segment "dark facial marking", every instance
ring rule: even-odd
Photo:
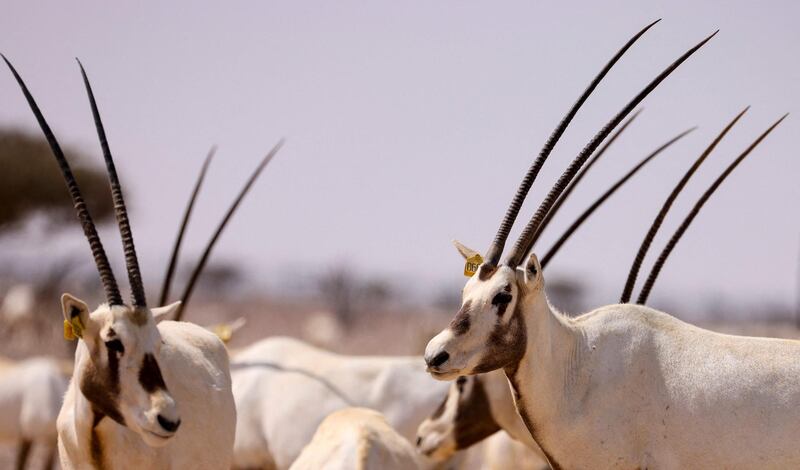
[[[455,420],[454,436],[456,443],[456,449],[464,449],[482,440],[500,430],[500,426],[496,422],[492,416],[487,395],[480,379],[476,378],[472,382],[471,390],[460,395]]]
[[[143,326],[147,324],[148,319],[149,315],[147,310],[143,308],[134,308],[132,312],[131,312],[129,316],[131,320],[135,325],[139,326]]]
[[[463,376],[461,376],[457,378],[456,383],[457,388],[459,393],[463,393],[464,387],[467,381],[467,377]]]
[[[118,409],[117,400],[120,392],[119,375],[119,353],[109,348],[107,352],[107,364],[98,367],[94,356],[88,361],[82,376],[79,388],[84,396],[92,403],[93,408],[97,410],[97,414],[105,415],[124,426],[125,421]]]
[[[482,361],[474,369],[474,373],[484,373],[518,363],[525,352],[527,334],[523,317],[518,303],[508,322],[504,324],[499,317],[487,341]]]
[[[485,281],[491,277],[497,269],[497,266],[491,266],[484,264],[479,267],[478,276],[481,281]]]
[[[450,327],[456,337],[457,336],[462,335],[468,331],[471,325],[470,320],[470,311],[471,301],[467,300],[462,306],[457,314],[450,323]]]
[[[109,356],[115,355],[115,360],[118,360],[118,357],[123,355],[125,350],[124,346],[119,339],[112,339],[104,343],[109,353]]]
[[[145,391],[152,393],[158,390],[167,390],[166,384],[165,384],[159,367],[155,357],[151,354],[145,354],[139,374],[139,381]]]

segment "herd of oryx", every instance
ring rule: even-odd
[[[166,305],[180,241],[209,160],[203,168],[186,211],[158,308],[148,304],[123,195],[90,81],[80,67],[104,157],[123,246],[132,299],[126,304],[87,206],[63,152],[30,91],[10,62],[4,57],[47,140],[66,183],[96,265],[107,302],[93,308],[69,293],[61,296],[65,338],[78,340],[73,364],[69,368],[48,359],[0,362],[0,438],[19,441],[16,466],[24,469],[33,443],[48,447],[47,467],[54,464],[56,449],[63,469],[373,469],[462,468],[667,469],[800,468],[800,342],[724,335],[698,328],[645,305],[662,266],[684,232],[722,182],[785,117],[778,119],[736,156],[696,203],[663,249],[633,304],[632,295],[643,260],[675,199],[695,172],[747,110],[732,117],[688,169],[665,200],[634,259],[620,302],[570,317],[553,308],[546,297],[543,269],[564,243],[599,206],[656,156],[690,131],[683,131],[644,157],[584,211],[540,260],[532,248],[569,193],[637,114],[632,114],[641,101],[713,36],[709,36],[676,59],[620,109],[585,146],[552,187],[504,258],[503,253],[512,225],[543,164],[577,112],[612,67],[655,22],[635,34],[602,69],[558,125],[522,180],[489,248],[483,255],[457,242],[456,247],[467,261],[461,306],[449,325],[429,342],[422,357],[342,356],[287,337],[268,337],[240,350],[228,350],[219,334],[181,319],[182,311],[215,241],[259,173],[278,151],[280,143],[262,161],[215,232],[180,301]]]

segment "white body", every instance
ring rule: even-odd
[[[536,453],[530,448],[521,442],[511,438],[506,432],[499,431],[483,441],[479,444],[483,454],[483,461],[481,466],[481,470],[506,470],[510,469],[519,470],[540,470],[549,468],[546,462]]]
[[[530,318],[528,348],[514,380],[520,397],[518,404],[535,431],[540,444],[562,468],[690,468],[800,468],[800,450],[795,439],[800,433],[800,341],[729,336],[697,328],[665,314],[641,306],[615,305],[595,310],[574,320],[544,312]]]
[[[163,342],[158,357],[165,381],[179,408],[182,419],[181,427],[172,439],[161,447],[149,446],[132,430],[106,418],[101,421],[96,430],[108,468],[151,469],[230,469],[236,414],[231,389],[227,351],[218,336],[192,323],[165,321],[157,325]],[[90,404],[76,385],[77,378],[74,374],[58,419],[59,447],[62,466],[66,469],[93,469],[89,445],[92,429]],[[76,375],[88,358],[85,343],[80,342],[76,354]]]
[[[67,379],[58,360],[44,357],[15,362],[0,359],[0,441],[16,443],[26,441],[47,445],[55,449],[57,437],[56,428],[56,421],[68,383]]]
[[[324,419],[311,440],[291,467],[292,470],[411,470],[427,468],[427,464],[423,462],[412,445],[392,428],[381,414],[373,410],[362,408],[348,408],[334,412]]]
[[[236,429],[235,462],[237,467],[274,467],[280,469],[288,468],[311,439],[322,420],[332,412],[348,407],[358,406],[378,410],[385,416],[390,426],[412,443],[416,436],[416,429],[419,423],[436,408],[447,389],[447,384],[432,380],[425,370],[421,357],[361,357],[337,355],[289,338],[277,337],[262,340],[237,353],[232,362],[233,391],[239,416]]]

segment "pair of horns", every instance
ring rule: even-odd
[[[174,320],[178,321],[182,319],[184,312],[201,273],[206,265],[212,251],[220,236],[242,201],[260,175],[262,171],[277,153],[283,145],[284,141],[282,138],[266,155],[252,173],[225,214],[205,248],[192,273],[180,299],[182,302],[175,316]],[[172,281],[177,264],[178,257],[183,238],[197,197],[201,188],[211,161],[215,153],[216,148],[212,147],[206,158],[196,181],[184,213],[179,231],[174,244],[162,286],[160,298],[160,305],[166,305],[170,294]]]
[[[19,85],[47,141],[63,175],[84,233],[88,241],[100,276],[109,305],[123,305],[118,286],[94,223],[76,180],[56,138],[23,80],[8,59],[3,55],[3,59],[7,64]],[[92,89],[82,64],[78,62],[87,93],[106,165],[117,220],[121,236],[132,295],[132,302],[135,307],[146,307],[146,300],[131,229],[120,184]]]
[[[531,249],[544,220],[564,191],[590,156],[602,142],[639,103],[679,66],[714,36],[716,31],[686,52],[671,64],[646,86],[603,127],[570,164],[549,192],[526,226],[505,262],[508,266],[515,267],[520,264]],[[518,214],[519,210],[539,171],[555,145],[577,112],[588,97],[613,66],[621,57],[643,34],[660,20],[656,20],[641,30],[627,42],[597,75],[550,136],[538,157],[530,167],[511,202],[494,240],[487,251],[485,264],[495,267],[498,263],[510,230]]]
[[[718,177],[701,196],[692,209],[676,230],[658,257],[637,298],[637,304],[645,304],[660,272],[669,255],[697,215],[703,206],[724,181],[733,171],[789,114],[785,114],[770,126],[737,157]],[[676,185],[663,204],[645,237],[637,253],[630,270],[621,296],[620,303],[626,303],[630,300],[639,270],[655,236],[678,195],[686,185],[688,181],[724,137],[747,111],[750,107],[746,107],[715,137],[709,145],[693,163]]]

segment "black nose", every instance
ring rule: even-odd
[[[443,351],[438,354],[431,360],[427,364],[432,367],[437,367],[445,363],[449,359],[449,355],[450,354],[445,351]]]
[[[164,418],[160,413],[157,417],[158,422],[164,430],[172,433],[176,431],[179,427],[181,423],[180,419],[174,422]]]

